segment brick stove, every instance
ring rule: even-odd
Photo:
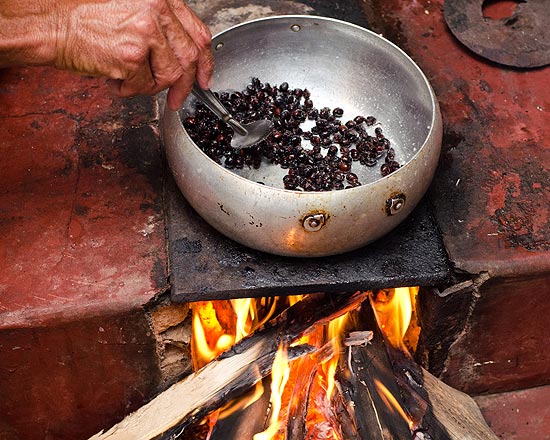
[[[190,368],[185,356],[187,303],[200,293],[212,297],[350,290],[412,284],[424,285],[420,299],[423,331],[419,353],[424,366],[451,385],[474,395],[497,434],[509,439],[545,439],[550,431],[550,355],[544,348],[550,334],[546,321],[550,308],[549,208],[550,197],[549,94],[546,84],[548,68],[521,70],[496,65],[470,52],[453,37],[443,20],[442,1],[334,2],[315,0],[300,2],[259,1],[237,10],[241,1],[190,2],[217,32],[227,23],[227,14],[236,22],[263,14],[292,13],[320,14],[344,19],[375,30],[403,48],[427,74],[441,103],[445,132],[441,162],[427,198],[393,235],[353,254],[326,260],[297,262],[250,251],[225,240],[199,221],[173,188],[162,160],[154,99],[113,100],[101,81],[44,69],[0,70],[0,116],[5,133],[0,144],[4,158],[0,166],[0,222],[2,226],[0,290],[0,438],[85,438],[130,412]],[[197,271],[198,260],[207,262],[208,271]],[[165,226],[170,238],[165,247]]]

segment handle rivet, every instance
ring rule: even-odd
[[[304,228],[307,232],[315,232],[320,230],[324,225],[326,220],[324,214],[320,213],[318,214],[314,214],[306,216],[303,221],[302,224]]]
[[[393,196],[386,200],[386,211],[387,215],[395,215],[404,207],[406,198],[404,194],[398,194],[394,196]]]

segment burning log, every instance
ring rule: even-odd
[[[340,367],[337,373],[337,379],[340,385],[339,390],[347,408],[351,408],[351,416],[357,427],[358,438],[362,440],[381,440],[404,439],[412,437],[407,418],[396,416],[397,412],[388,403],[387,392],[394,397],[396,407],[401,405],[399,393],[389,358],[384,346],[383,340],[379,332],[371,332],[362,339],[356,337],[347,343],[347,352],[341,359],[345,362],[340,362]],[[361,317],[366,314],[362,310]],[[385,390],[386,394],[383,394],[381,390]],[[377,328],[373,326],[369,328]]]
[[[300,373],[294,384],[290,399],[290,406],[287,417],[286,435],[285,438],[298,440],[306,437],[306,421],[309,405],[310,394],[314,380],[318,373],[318,366],[332,357],[333,353],[332,345],[329,343],[323,346],[315,355],[314,359],[304,357],[297,361],[296,370]]]
[[[406,409],[411,418],[413,429],[417,439],[468,440],[489,440],[497,438],[487,425],[476,403],[470,396],[450,387],[416,364],[409,354],[391,347],[386,347],[391,362],[395,378]]]
[[[356,422],[358,437],[348,437],[366,440],[406,439],[421,440],[435,439],[440,440],[489,440],[497,438],[485,422],[474,400],[465,394],[446,385],[416,364],[405,349],[394,346],[378,328],[374,320],[371,308],[363,307],[358,317],[359,327],[375,328],[372,337],[366,332],[352,332],[344,344],[348,347],[347,362],[341,362],[337,377],[340,384],[339,389],[347,408],[352,408],[348,413]]]
[[[412,303],[413,298],[403,289],[394,289],[393,292],[371,292],[370,302],[385,344],[386,350],[401,399],[400,408],[406,412],[410,428],[414,435],[414,439],[469,440],[489,440],[497,438],[487,425],[476,403],[467,395],[448,386],[415,363],[404,341],[411,314],[408,310],[410,305],[394,304],[408,298]],[[395,314],[402,314],[401,319]],[[401,294],[401,300],[396,297]]]
[[[258,399],[244,409],[234,412],[230,415],[217,421],[208,438],[210,440],[245,439],[252,439],[255,434],[264,430],[267,426],[269,413],[270,393],[264,392]],[[269,378],[263,379],[263,389],[268,391],[270,382]]]
[[[287,346],[318,326],[323,325],[335,318],[357,308],[367,297],[366,293],[358,292],[351,295],[340,294],[336,296],[312,295],[288,309],[251,335],[245,338],[194,374],[175,384],[148,403],[105,432],[101,432],[90,438],[97,440],[133,440],[157,438],[164,434],[182,430],[191,423],[201,419],[210,412],[220,407],[229,400],[249,389],[257,382],[270,373],[278,347],[281,343]],[[289,347],[289,358],[296,358],[312,351],[312,346]]]

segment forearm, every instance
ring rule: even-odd
[[[203,87],[208,87],[213,69],[213,60],[210,31],[182,0],[0,0],[0,68],[15,65],[49,65],[86,75],[102,76],[111,79],[114,92],[120,96],[129,96],[137,94],[155,94],[170,86],[167,101],[170,108],[178,109],[196,81]]]
[[[59,17],[63,2],[50,0],[24,0],[20,1],[6,0],[0,0],[0,67],[5,67],[17,65],[55,65],[56,51],[56,37],[59,32],[60,21]]]

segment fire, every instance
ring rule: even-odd
[[[375,385],[379,394],[388,408],[397,413],[405,420],[412,430],[414,424],[410,417],[407,415],[397,400],[384,384],[377,379],[374,380]]]
[[[195,371],[222,352],[222,346],[231,343],[217,318],[212,302],[200,302],[193,305],[193,341],[194,354],[193,358]]]
[[[194,303],[192,307],[192,326],[193,330],[192,347],[194,368],[196,371],[262,325],[274,314],[278,302],[278,298],[262,298],[260,299],[237,299],[226,301],[207,301]],[[209,419],[210,426],[214,425],[218,419],[222,419],[239,410],[245,408],[253,403],[261,397],[264,391],[260,380],[253,391],[240,399],[236,399],[212,414]]]
[[[279,301],[279,298],[269,298],[249,299],[235,299],[227,301],[207,301],[194,303],[192,307],[193,313],[193,331],[192,346],[194,365],[195,370],[197,370],[262,325],[273,316]]]
[[[328,336],[333,348],[334,355],[324,365],[324,371],[327,383],[326,390],[326,397],[330,402],[335,386],[335,373],[339,362],[341,349],[342,349],[342,336],[344,332],[345,326],[348,320],[348,313],[331,321],[328,327]]]
[[[408,353],[410,348],[414,349],[418,340],[419,327],[413,321],[415,300],[419,290],[419,287],[402,287],[393,289],[385,289],[374,292],[369,296],[372,307],[374,311],[378,325],[384,335],[393,347],[404,351]]]
[[[288,361],[287,347],[280,346],[273,364],[271,382],[271,412],[268,429],[254,436],[254,440],[282,440],[286,438],[289,420],[295,420],[293,415],[300,414],[300,408],[307,407],[307,415],[303,416],[308,438],[341,439],[342,435],[336,416],[333,411],[333,398],[338,387],[335,378],[340,359],[347,359],[342,356],[344,341],[350,319],[347,314],[331,321],[327,326],[317,328],[291,345],[304,344],[317,347],[319,354],[308,355],[293,361]],[[277,311],[301,301],[302,295],[273,298],[255,298],[202,302],[193,304],[193,333],[192,344],[194,367],[198,369],[267,322]],[[379,327],[392,346],[407,353],[415,348],[418,339],[419,327],[415,325],[415,304],[418,287],[379,290],[368,295]],[[232,402],[211,416],[209,422],[211,426],[218,420],[255,402],[264,392],[261,379],[255,388],[241,399]],[[411,420],[388,389],[376,379],[375,384],[382,399],[391,410],[399,414],[411,425]]]
[[[277,434],[280,427],[279,416],[281,409],[283,392],[290,374],[290,368],[288,360],[288,355],[286,347],[280,345],[274,360],[271,379],[271,409],[270,424],[266,430],[260,433],[254,435],[253,440],[272,440]]]

